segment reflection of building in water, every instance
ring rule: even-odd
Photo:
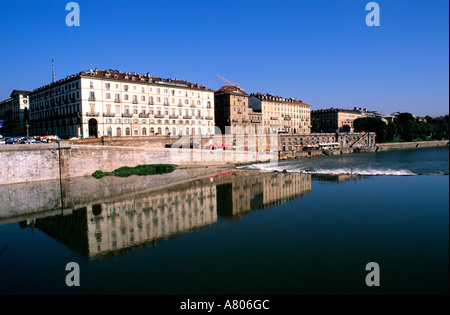
[[[78,252],[91,258],[97,258],[112,254],[119,254],[128,250],[154,244],[159,240],[189,232],[216,223],[218,215],[228,218],[248,213],[253,210],[262,209],[281,202],[296,198],[311,190],[311,176],[307,174],[264,173],[248,171],[238,171],[231,174],[213,178],[208,178],[149,192],[131,193],[124,192],[121,196],[106,197],[101,201],[84,206],[82,204],[66,215],[69,210],[64,210],[64,214],[49,216],[32,220],[34,226]],[[25,220],[21,225],[26,225]]]
[[[299,197],[311,190],[311,177],[309,174],[291,173],[284,174],[280,173],[252,173],[252,175],[242,177],[234,175],[224,176],[216,180],[217,188],[216,187],[218,203],[217,209],[220,216],[229,217],[247,213],[253,210],[261,209]]]
[[[144,246],[159,239],[170,237],[212,224],[217,221],[216,197],[215,186],[210,184],[206,185],[198,182],[193,182],[188,185],[172,187],[163,191],[158,191],[145,195],[133,196],[127,199],[109,201],[82,209],[73,211],[72,215],[66,216],[57,216],[36,220],[36,226],[53,237],[57,238],[70,247],[91,257],[99,256],[140,246]]]

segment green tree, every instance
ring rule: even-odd
[[[346,132],[347,133],[351,131],[351,127],[348,125],[343,125],[342,128],[342,132]]]
[[[376,141],[380,143],[382,143],[386,141],[386,137],[388,132],[387,124],[380,119],[376,117],[365,117],[363,118],[359,118],[354,121],[354,127],[355,131],[360,132],[375,132],[376,134]]]
[[[392,141],[394,139],[397,134],[398,130],[397,125],[393,122],[389,122],[387,126],[387,130],[386,139],[384,140],[388,141]]]
[[[319,120],[315,118],[311,118],[311,132],[314,133],[318,133],[322,131],[322,127],[320,122]]]

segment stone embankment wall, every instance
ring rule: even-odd
[[[263,152],[264,153],[229,150],[199,150],[163,148],[134,147],[75,145],[63,144],[59,148],[57,144],[31,144],[29,145],[11,145],[0,148],[0,184],[7,184],[83,176],[90,175],[97,170],[108,172],[124,166],[133,167],[142,164],[166,164],[210,166],[228,166],[237,164],[278,160],[277,153]]]
[[[448,146],[449,144],[449,140],[442,140],[438,141],[431,141],[409,142],[387,143],[377,144],[376,147],[376,152],[378,152],[390,150],[396,150],[409,149],[418,148],[435,147]]]

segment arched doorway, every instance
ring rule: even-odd
[[[92,118],[88,122],[89,137],[98,137],[98,124],[97,120]]]

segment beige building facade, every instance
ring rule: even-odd
[[[33,133],[37,135],[48,135],[53,134],[66,137],[78,137],[82,138],[97,137],[168,135],[210,135],[214,133],[214,91],[200,85],[176,79],[165,79],[152,76],[148,73],[144,75],[114,70],[101,70],[96,69],[82,72],[34,90],[30,96],[30,115]]]
[[[310,111],[311,106],[299,100],[292,98],[284,98],[267,94],[256,93],[250,94],[249,101],[249,106],[255,111],[261,111],[262,115],[261,125],[266,133],[282,133],[299,134],[310,133],[311,129],[311,109]]]
[[[354,120],[364,117],[360,110],[355,110],[339,109],[333,108],[329,108],[331,109],[315,110],[311,112],[311,118],[316,119],[320,122],[321,130],[323,132],[354,132]]]

